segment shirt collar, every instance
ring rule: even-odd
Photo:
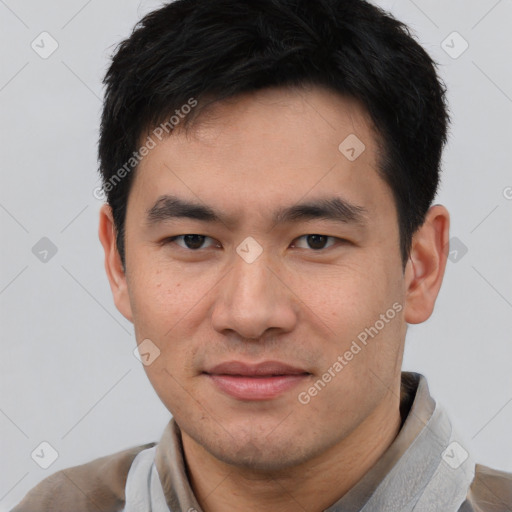
[[[363,476],[361,480],[333,505],[326,510],[326,512],[336,512],[340,510],[347,512],[359,512],[374,493],[386,476],[397,463],[425,427],[433,414],[436,404],[430,394],[426,378],[418,373],[408,372],[402,372],[400,410],[402,417],[402,426],[396,438],[371,469]]]

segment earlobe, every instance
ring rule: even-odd
[[[106,204],[101,207],[99,217],[99,226],[98,235],[104,250],[105,256],[104,263],[107,276],[109,281],[115,304],[117,308],[125,318],[132,322],[132,314],[128,291],[126,276],[116,242],[116,229],[114,224],[112,211],[110,206]]]
[[[449,241],[449,214],[445,207],[436,204],[429,209],[424,223],[413,236],[410,256],[405,268],[405,322],[416,324],[426,321],[431,315],[443,280],[447,258],[447,249]]]

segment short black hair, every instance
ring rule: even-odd
[[[177,118],[180,127],[197,117],[204,106],[236,95],[270,87],[324,86],[344,96],[357,99],[371,117],[380,147],[379,172],[392,190],[399,220],[400,248],[404,266],[408,258],[413,234],[422,224],[438,189],[442,150],[446,141],[449,118],[445,95],[446,90],[436,71],[436,64],[410,33],[406,26],[381,9],[363,0],[176,0],[146,15],[135,27],[131,35],[118,45],[104,80],[106,86],[99,143],[100,172],[107,200],[113,211],[117,246],[124,266],[125,261],[124,228],[129,191],[140,156],[138,150],[143,137],[160,124],[170,134]]]

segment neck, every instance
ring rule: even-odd
[[[369,470],[393,442],[400,429],[401,423],[398,394],[390,392],[382,403],[348,436],[322,454],[300,465],[277,472],[260,472],[232,466],[220,461],[182,431],[182,440],[192,488],[199,503],[205,512],[233,512],[243,510],[247,512],[265,511],[294,512],[301,509],[313,512],[321,512],[343,497]]]

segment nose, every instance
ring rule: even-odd
[[[213,328],[224,335],[235,331],[241,338],[251,340],[260,340],[269,329],[275,332],[289,332],[293,330],[297,322],[299,301],[292,291],[290,285],[284,277],[278,275],[275,268],[270,268],[270,262],[264,253],[251,263],[247,262],[237,254],[234,255],[231,269],[219,284],[219,294],[216,298],[212,314],[212,320]]]

